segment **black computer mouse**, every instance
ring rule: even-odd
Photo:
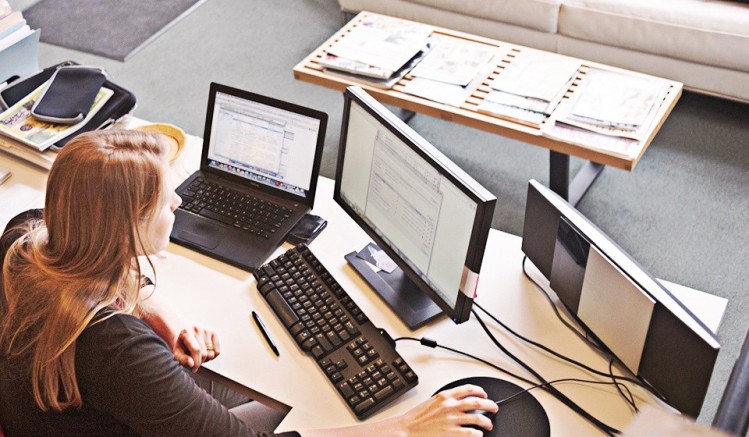
[[[548,418],[543,408],[533,395],[529,393],[514,398],[509,402],[503,403],[496,415],[482,410],[469,410],[473,413],[486,415],[494,425],[492,430],[488,431],[474,425],[470,428],[481,430],[484,437],[522,436],[527,437],[548,437],[550,433],[550,426]],[[466,384],[476,385],[483,388],[490,400],[503,400],[515,395],[524,389],[508,381],[491,377],[469,377],[454,381],[441,388],[438,392]]]

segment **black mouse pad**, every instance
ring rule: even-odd
[[[541,404],[529,393],[525,393],[501,405],[494,421],[494,426],[491,432],[484,431],[484,437],[515,436],[522,436],[526,437],[535,436],[544,437],[550,435],[550,427],[548,418]],[[497,401],[505,399],[524,390],[516,384],[500,379],[489,377],[470,377],[451,382],[437,391],[439,392],[465,384],[470,384],[481,386],[492,400]]]

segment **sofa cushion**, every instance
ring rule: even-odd
[[[700,63],[745,71],[749,71],[749,5],[728,1],[701,0],[565,0],[561,8],[559,19],[559,33],[566,36]]]
[[[559,10],[562,0],[464,0],[460,1],[450,0],[410,0],[410,1],[436,8],[501,22],[514,24],[549,33],[556,33]]]

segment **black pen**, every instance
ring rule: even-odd
[[[267,329],[257,313],[254,311],[252,311],[252,316],[255,322],[262,334],[264,338],[276,356],[280,356],[279,350],[267,331]]]

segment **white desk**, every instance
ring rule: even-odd
[[[301,352],[257,291],[251,274],[171,243],[161,257],[155,257],[157,292],[167,294],[178,311],[191,321],[216,330],[221,338],[222,355],[206,366],[224,376],[292,408],[278,430],[346,425],[357,422],[312,359]],[[363,247],[369,240],[364,233],[332,200],[333,180],[320,178],[314,212],[329,220],[328,228],[309,246],[377,327],[385,328],[394,338],[399,336],[430,337],[444,345],[469,352],[523,376],[529,376],[493,346],[474,318],[459,326],[444,317],[412,333],[346,264],[343,255]],[[524,335],[606,372],[608,363],[566,329],[555,317],[546,300],[524,276],[521,269],[521,238],[492,229],[489,237],[478,289],[478,302],[509,326]],[[431,396],[438,388],[456,379],[472,376],[507,377],[484,365],[443,350],[426,348],[415,342],[400,342],[397,349],[420,377],[420,384],[370,420],[375,420],[401,413]],[[13,177],[0,187],[0,228],[13,216],[27,208],[42,206],[46,172],[5,155],[0,155],[0,164],[13,168]],[[558,388],[597,418],[621,430],[631,419],[633,414],[613,387],[562,383]],[[548,380],[571,377],[602,380],[524,344],[491,322],[493,333],[508,349],[529,364]],[[533,394],[546,409],[554,435],[596,435],[596,429],[543,390],[533,390]],[[677,293],[699,304],[701,317],[716,331],[725,308],[726,300],[678,286]],[[185,154],[173,165],[179,178],[185,178],[199,163],[200,138],[191,137]],[[251,320],[250,310],[258,311],[280,348],[280,358],[272,353]],[[654,402],[642,390],[631,388],[643,402]],[[540,273],[531,268],[532,273],[541,283],[546,283]]]

